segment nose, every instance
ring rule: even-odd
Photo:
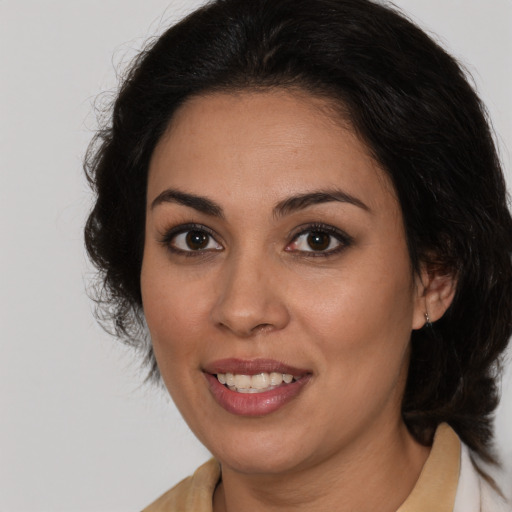
[[[248,338],[262,332],[269,332],[281,330],[288,324],[290,317],[285,301],[285,294],[279,274],[279,270],[261,258],[253,258],[249,259],[240,257],[234,261],[225,264],[217,292],[216,301],[212,309],[212,320],[219,327],[230,331],[239,337]]]

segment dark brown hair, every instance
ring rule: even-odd
[[[498,400],[497,385],[500,357],[507,345],[512,326],[512,221],[507,208],[505,184],[484,109],[457,62],[413,23],[394,10],[367,0],[214,0],[168,30],[138,56],[120,88],[109,125],[98,133],[88,152],[85,167],[96,201],[84,231],[88,253],[100,272],[101,285],[97,297],[101,319],[111,321],[117,336],[144,350],[153,375],[159,375],[144,325],[139,278],[143,251],[147,170],[151,154],[179,106],[191,96],[217,90],[228,91],[258,88],[293,87],[333,99],[347,114],[349,122],[393,181],[402,209],[411,261],[415,270],[425,262],[457,277],[457,292],[450,309],[433,327],[412,332],[410,370],[402,408],[405,423],[420,442],[428,444],[438,423],[447,421],[474,451],[491,461],[492,415]]]

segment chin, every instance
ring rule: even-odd
[[[225,453],[223,459],[219,459],[222,464],[239,473],[255,475],[282,475],[288,473],[300,465],[299,461],[295,461],[292,456],[288,455],[286,452],[277,454],[275,448],[271,454],[244,452],[238,453],[231,457]]]
[[[217,438],[213,444],[216,449],[209,449],[220,462],[236,472],[247,474],[284,474],[302,466],[305,462],[308,451],[302,439],[286,436],[285,434],[272,432],[264,433],[259,432],[240,435],[227,436],[221,444]]]

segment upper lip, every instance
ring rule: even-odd
[[[214,361],[204,366],[203,371],[210,374],[223,374],[227,373],[249,375],[255,375],[261,373],[270,373],[274,372],[292,375],[296,377],[302,376],[311,372],[281,362],[276,360],[262,358],[247,360],[231,358]]]

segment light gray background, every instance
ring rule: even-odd
[[[205,449],[198,444],[164,395],[142,386],[132,355],[107,336],[95,325],[84,289],[90,269],[84,255],[81,230],[91,199],[81,171],[81,157],[96,125],[92,106],[98,93],[116,88],[116,68],[129,59],[148,37],[161,32],[165,26],[202,2],[187,0],[0,0],[0,209],[1,241],[0,314],[2,335],[0,341],[0,511],[95,511],[134,511],[142,508],[209,456]],[[508,179],[512,184],[511,150],[512,146],[512,0],[402,0],[395,2],[428,29],[438,34],[446,47],[467,64],[490,111],[497,134]],[[504,393],[497,419],[497,436],[502,457],[512,466],[512,382],[510,366],[503,383]],[[506,489],[512,493],[512,477]]]

